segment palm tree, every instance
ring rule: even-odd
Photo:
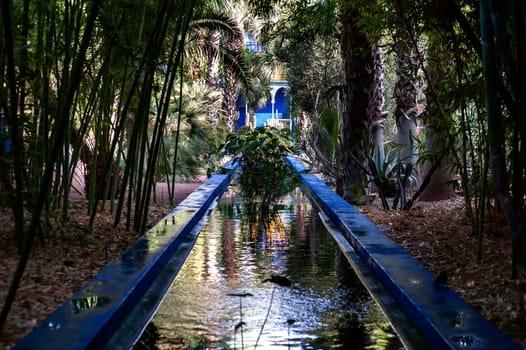
[[[426,102],[426,106],[422,118],[426,124],[426,152],[428,156],[424,164],[424,177],[429,178],[429,183],[423,190],[420,196],[421,200],[433,201],[455,197],[455,192],[450,180],[452,176],[452,164],[450,152],[451,143],[450,118],[452,112],[447,110],[441,98],[442,94],[447,90],[443,84],[446,76],[451,75],[451,66],[448,65],[447,52],[442,48],[441,43],[435,41],[433,36],[430,36],[429,45],[429,57],[427,61],[426,71],[427,85],[425,90]]]
[[[414,171],[413,173],[417,178],[419,182],[419,172],[416,163],[418,155],[415,139],[418,137],[418,117],[419,113],[418,106],[418,98],[419,90],[417,84],[417,75],[418,65],[416,52],[413,43],[414,34],[409,33],[407,29],[402,27],[398,29],[395,38],[394,48],[396,56],[395,61],[395,67],[397,79],[394,89],[394,96],[396,107],[394,114],[397,128],[397,141],[401,148],[401,159],[404,164],[411,160]],[[413,159],[408,159],[412,153]]]
[[[323,142],[327,145],[331,144],[319,120],[320,116],[333,116],[332,111],[337,110],[341,121],[330,125],[341,125],[337,131],[330,127],[331,133],[339,142],[338,163],[341,168],[343,186],[337,185],[339,193],[351,201],[355,201],[364,190],[366,179],[364,167],[369,146],[371,130],[375,130],[375,140],[382,145],[384,110],[382,56],[378,46],[373,47],[379,36],[367,35],[360,19],[366,4],[352,1],[334,3],[321,1],[313,3],[306,7],[292,3],[283,13],[287,15],[282,25],[276,25],[280,29],[275,35],[276,51],[279,57],[284,59],[289,65],[290,72],[289,76],[291,99],[302,111],[303,116],[310,115],[311,123],[310,135],[300,136],[309,141],[313,161],[324,164],[323,168],[331,170],[330,154],[335,150],[330,147],[322,147]],[[339,40],[339,46],[336,50],[331,42],[336,36]],[[328,171],[333,177],[340,171]],[[343,75],[336,74],[337,70],[343,71]],[[327,64],[324,59],[330,59],[331,63]],[[335,118],[322,118],[326,121]]]
[[[373,63],[371,69],[373,76],[373,81],[369,88],[369,97],[368,116],[370,125],[369,128],[369,136],[371,141],[371,145],[374,155],[380,155],[382,160],[384,157],[384,140],[385,118],[387,113],[384,109],[385,98],[384,95],[384,90],[383,55],[379,41],[372,45],[372,52],[371,54]]]
[[[205,45],[198,45],[198,50],[193,49],[194,56],[193,60],[198,62],[203,61],[199,57],[206,56],[206,81],[209,86],[216,88],[222,87],[223,92],[222,117],[230,130],[234,131],[237,119],[236,104],[239,95],[242,90],[246,101],[255,104],[259,99],[264,87],[270,76],[270,71],[266,68],[266,64],[262,57],[256,57],[250,52],[244,49],[244,34],[246,29],[257,36],[261,27],[259,20],[250,13],[247,3],[242,1],[225,1],[211,7],[207,12],[202,14],[203,18],[193,21],[192,26],[196,35],[196,41]]]
[[[295,134],[302,150],[311,163],[313,169],[322,173],[329,179],[336,180],[338,193],[343,194],[339,169],[340,147],[340,126],[343,85],[342,63],[339,44],[335,39],[338,21],[336,4],[331,2],[315,2],[307,6],[292,2],[285,8],[277,9],[274,13],[279,20],[270,20],[264,31],[266,49],[287,69],[288,91],[292,107],[300,116],[296,120]]]
[[[348,2],[341,2],[340,7],[340,19],[341,25],[339,37],[345,76],[345,92],[343,97],[342,124],[342,157],[341,164],[343,171],[344,199],[355,203],[364,192],[364,186],[366,179],[364,168],[367,151],[369,116],[368,112],[369,104],[368,92],[373,83],[373,74],[366,68],[374,66],[372,51],[372,44],[369,38],[362,30],[359,24],[360,15],[359,8]]]

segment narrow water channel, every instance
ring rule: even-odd
[[[243,200],[232,186],[223,196],[211,214],[195,245],[150,324],[148,330],[156,336],[155,346],[159,349],[344,349],[398,349],[403,348],[387,319],[363,286],[334,242],[306,197],[298,190],[280,200],[278,213],[270,219],[266,227],[251,222],[243,216]]]

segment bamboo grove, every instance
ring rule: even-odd
[[[18,243],[20,260],[0,318],[0,326],[4,323],[26,263],[34,240],[46,236],[42,218],[46,211],[61,208],[63,219],[68,217],[68,201],[73,172],[79,159],[89,164],[87,181],[92,221],[96,216],[99,200],[119,197],[115,210],[117,224],[122,210],[127,210],[128,224],[137,230],[144,229],[152,184],[155,179],[155,165],[163,148],[162,143],[167,117],[173,110],[174,95],[177,90],[189,24],[196,9],[194,1],[107,2],[95,1],[80,1],[2,2],[1,15],[2,39],[0,43],[0,95],[2,118],[10,139],[9,156],[6,133],[1,141],[2,157],[2,192],[8,194],[15,220],[15,239]],[[156,115],[152,122],[151,107],[154,95],[157,100]]]

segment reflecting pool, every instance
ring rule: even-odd
[[[398,349],[403,348],[387,319],[363,286],[305,196],[298,190],[283,198],[275,207],[275,214],[264,220],[249,220],[245,214],[243,200],[233,185],[224,194],[212,212],[195,245],[150,324],[147,333],[157,349],[281,349]]]

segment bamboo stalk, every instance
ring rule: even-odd
[[[61,102],[55,125],[53,144],[48,156],[37,198],[32,209],[32,215],[29,228],[25,231],[22,249],[19,261],[6,297],[4,305],[0,314],[0,332],[5,323],[26,266],[36,230],[40,223],[41,212],[46,202],[46,198],[50,188],[55,161],[63,144],[65,133],[69,120],[70,109],[73,104],[73,100],[80,84],[82,71],[86,58],[86,53],[91,40],[97,15],[102,2],[101,0],[93,0],[87,16],[85,25],[77,56],[72,63],[70,80],[62,87],[66,91]],[[8,2],[4,1],[2,5],[2,13],[6,32],[11,32],[10,7]],[[11,46],[9,52],[11,70],[10,74],[14,80],[14,68],[13,51]],[[16,120],[11,120],[12,132],[19,132]],[[21,153],[16,153],[15,166],[21,166]],[[14,144],[20,141],[19,134],[12,135]],[[17,182],[17,193],[23,189],[22,181]],[[15,105],[11,105],[11,118],[16,114]],[[15,89],[11,93],[15,98]],[[21,193],[18,199],[22,199]],[[21,146],[20,142],[17,147]],[[7,35],[8,38],[13,38]]]

